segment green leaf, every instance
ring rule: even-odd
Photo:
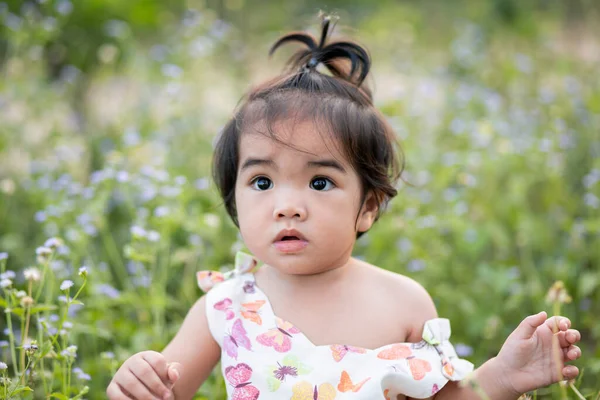
[[[11,311],[11,313],[20,317],[23,317],[24,315],[24,310],[22,308],[18,307],[17,308],[13,308]]]
[[[15,390],[11,393],[11,396],[17,394],[27,391],[28,392],[34,392],[32,391],[34,390],[27,386],[23,386],[25,387],[21,387]]]
[[[579,282],[580,296],[584,297],[589,295],[589,294],[593,293],[599,284],[599,277],[600,279],[599,273],[595,272],[587,272],[583,273],[582,272]]]
[[[109,339],[114,336],[114,332],[110,330],[104,329],[98,325],[92,325],[79,323],[73,328],[78,332],[97,336],[104,339]]]
[[[31,314],[34,314],[46,311],[50,311],[55,310],[59,307],[58,306],[51,304],[40,304],[36,306],[31,308]]]
[[[70,398],[65,395],[60,393],[56,393],[56,392],[50,395],[51,398],[54,398],[62,400],[70,400],[68,399]]]

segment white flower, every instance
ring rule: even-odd
[[[43,246],[36,248],[36,254],[39,256],[47,256],[51,254],[52,254],[52,250],[48,247]]]
[[[195,181],[195,186],[197,190],[203,190],[207,189],[210,185],[210,182],[208,178],[201,178]]]
[[[71,280],[65,280],[61,283],[60,288],[60,290],[63,291],[70,289],[74,284]]]
[[[142,238],[146,237],[147,233],[145,229],[141,227],[137,226],[132,226],[130,229],[130,233],[131,233],[133,237],[138,237]]]
[[[41,275],[40,270],[34,267],[32,267],[30,268],[25,269],[23,273],[26,280],[31,281],[38,281],[41,279]]]
[[[72,345],[70,346],[69,346],[61,352],[61,355],[68,357],[76,358],[77,356],[77,346],[73,345]]]
[[[30,355],[34,353],[38,350],[39,350],[39,346],[38,346],[36,341],[30,340],[32,339],[27,338],[26,341],[26,343],[22,346],[25,351]]]
[[[8,279],[2,279],[0,282],[0,287],[2,288],[6,288],[11,286],[12,284],[12,280]]]
[[[88,270],[86,266],[83,266],[79,268],[79,270],[78,275],[81,276],[86,277],[88,274]]]
[[[1,274],[0,275],[0,279],[14,279],[16,276],[15,272],[11,270],[8,270]]]
[[[127,182],[129,179],[129,173],[126,171],[118,171],[116,175],[116,180],[120,182]]]
[[[166,206],[158,206],[154,211],[154,215],[159,218],[167,216],[170,212],[169,208]]]
[[[84,380],[91,380],[91,376],[90,375],[85,373],[82,369],[77,367],[73,369],[73,373],[76,374],[79,379]]]
[[[204,215],[204,221],[209,227],[213,228],[217,228],[220,224],[220,220],[218,216],[214,214],[212,214],[208,213]]]
[[[156,242],[160,240],[160,234],[157,232],[153,230],[149,230],[147,236],[148,240],[152,242]]]
[[[6,252],[0,252],[0,261],[2,260],[6,260],[8,257],[8,253]]]
[[[473,353],[473,348],[465,344],[461,343],[457,343],[455,347],[456,352],[459,357],[468,357],[472,355]]]
[[[27,307],[33,305],[35,301],[34,300],[33,298],[29,296],[26,296],[21,299],[21,304],[23,307]]]
[[[52,238],[47,239],[44,244],[44,247],[51,248],[49,249],[54,249],[59,247],[62,246],[63,242],[62,239],[56,237],[52,237]]]
[[[82,372],[80,373],[78,373],[77,376],[79,379],[89,381],[91,380],[91,376],[89,374]]]
[[[0,371],[3,371],[7,369],[8,367],[6,363],[2,362],[0,362]]]
[[[600,205],[600,199],[592,193],[586,193],[584,196],[584,202],[587,206],[595,209],[599,207]]]
[[[16,297],[20,299],[26,296],[27,294],[24,290],[20,290],[16,293]]]

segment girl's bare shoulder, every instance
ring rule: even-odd
[[[410,277],[380,268],[361,260],[356,260],[361,268],[358,269],[361,275],[361,279],[365,284],[361,286],[365,292],[362,293],[366,295],[371,292],[373,296],[379,297],[387,306],[390,312],[406,318],[411,322],[411,327],[408,341],[418,341],[421,339],[422,329],[425,322],[430,319],[437,318],[437,311],[434,303],[431,297],[425,288],[418,282]]]

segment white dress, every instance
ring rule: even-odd
[[[415,343],[398,343],[386,345],[376,349],[367,349],[341,344],[315,346],[294,324],[276,317],[267,297],[255,283],[253,270],[259,263],[249,255],[237,253],[235,270],[225,274],[213,271],[198,271],[198,284],[206,292],[206,311],[211,334],[222,348],[221,363],[229,400],[266,400],[270,399],[313,400],[352,399],[356,400],[393,399],[399,394],[415,398],[428,398],[437,392],[450,380],[457,381],[465,378],[474,368],[471,363],[458,357],[449,339],[450,335],[449,320],[440,318],[430,320],[425,323],[421,342]]]

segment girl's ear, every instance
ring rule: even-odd
[[[359,216],[356,227],[358,232],[365,232],[369,230],[372,226],[375,221],[379,208],[379,204],[373,192],[369,192],[366,196],[365,200],[360,211]]]

